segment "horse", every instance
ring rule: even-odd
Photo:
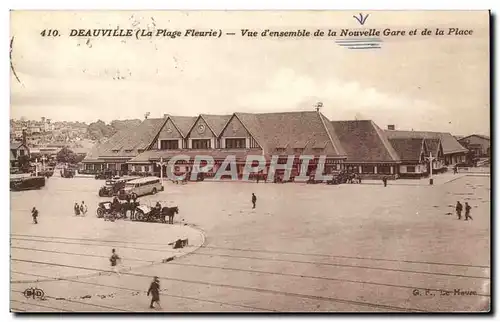
[[[168,222],[169,224],[173,224],[174,215],[179,213],[179,210],[177,206],[174,207],[163,207],[161,211],[161,215],[163,216],[163,222],[166,223],[166,221],[165,217],[167,217],[169,218]]]

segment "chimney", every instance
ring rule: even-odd
[[[395,130],[395,125],[391,124],[392,125],[388,125],[387,128],[389,130]]]
[[[22,132],[22,142],[25,146],[27,143],[27,134],[25,129],[23,129]]]

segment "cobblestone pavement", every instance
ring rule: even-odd
[[[37,249],[12,249],[12,258],[49,262],[45,264],[11,261],[11,269],[26,274],[64,276],[63,280],[20,283],[37,277],[12,273],[11,307],[18,310],[39,311],[150,311],[146,291],[153,275],[160,276],[162,308],[157,310],[181,312],[210,311],[250,312],[257,311],[390,311],[484,311],[490,303],[490,177],[461,176],[457,179],[434,185],[346,185],[268,184],[219,182],[204,182],[181,185],[166,183],[164,192],[143,198],[142,202],[161,201],[164,205],[179,205],[180,212],[174,225],[123,222],[109,223],[96,218],[97,190],[102,181],[84,178],[64,179],[51,177],[45,189],[11,194],[12,246]],[[188,247],[189,254],[165,263],[150,264],[170,256],[172,250],[163,244],[190,233],[199,245],[203,242],[198,230],[190,229],[186,222],[205,233],[204,247]],[[107,256],[111,247],[118,248],[126,263],[138,262],[120,274],[97,273],[108,264]],[[457,200],[471,203],[473,221],[457,220],[453,208]],[[81,200],[89,204],[89,214],[82,218],[72,215],[72,203]],[[21,292],[30,287],[43,289],[46,300],[26,299]],[[33,206],[40,208],[40,225],[32,225],[29,210]],[[71,254],[48,253],[53,250],[100,256],[95,258]],[[252,210],[251,192],[257,195],[257,208]]]

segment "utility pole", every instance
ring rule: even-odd
[[[155,163],[157,164],[156,165],[160,167],[160,175],[162,186],[163,184],[163,166],[168,164],[166,163],[168,162],[164,162],[162,157],[161,159],[160,157],[160,161]]]
[[[433,177],[432,179],[433,171],[433,161],[437,158],[432,156],[432,152],[430,152],[429,157],[427,157],[425,158],[429,161],[430,173],[430,185],[433,185]]]
[[[38,176],[38,167],[39,163],[37,157],[35,160],[35,176]]]
[[[45,170],[45,161],[47,161],[47,159],[45,155],[43,155],[41,159],[42,163],[42,170]]]

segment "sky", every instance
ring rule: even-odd
[[[382,37],[381,49],[351,50],[334,43],[340,37],[278,39],[241,37],[240,29],[308,30],[349,28],[358,31],[362,26],[352,17],[360,12],[341,11],[265,12],[97,11],[21,12],[11,12],[11,35],[13,39],[12,63],[21,83],[11,74],[11,118],[37,119],[44,117],[59,120],[92,122],[99,119],[108,122],[114,119],[142,119],[147,111],[152,118],[165,115],[230,114],[234,112],[272,112],[312,110],[317,102],[323,102],[322,113],[332,120],[373,119],[382,129],[393,123],[397,129],[443,131],[463,136],[474,133],[489,134],[490,113],[489,90],[489,17],[487,11],[437,12],[384,11],[362,12],[368,16],[363,29],[413,30],[457,28],[474,31],[471,36],[428,36]],[[223,36],[219,38],[149,38],[69,37],[70,29],[116,28],[181,30],[192,28],[202,30],[221,29],[225,32],[236,32],[236,36]],[[45,29],[57,29],[61,35],[57,37],[41,37],[40,32]]]

